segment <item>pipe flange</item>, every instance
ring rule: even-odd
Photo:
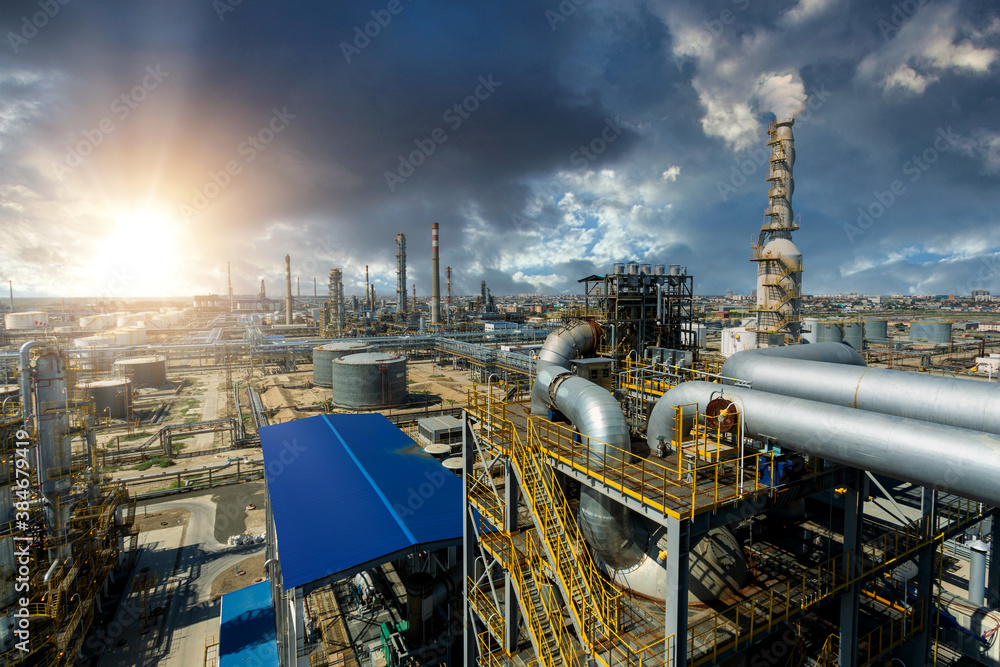
[[[706,426],[710,429],[718,429],[720,433],[725,433],[731,430],[736,424],[738,417],[738,409],[735,403],[726,398],[720,397],[711,400],[707,405],[705,409],[706,421]]]
[[[552,407],[556,407],[556,395],[561,384],[571,377],[577,377],[571,372],[564,372],[555,376],[550,383],[547,390],[549,401],[549,405]]]

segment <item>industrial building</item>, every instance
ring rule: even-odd
[[[8,486],[0,488],[0,566],[6,567],[4,664],[71,664],[92,624],[107,582],[134,565],[136,494],[158,498],[252,481],[266,486],[259,581],[220,596],[217,640],[205,643],[204,666],[275,665],[695,666],[1000,664],[998,599],[1000,571],[994,512],[1000,496],[1000,424],[997,385],[975,378],[971,367],[997,373],[1000,363],[984,337],[965,338],[947,319],[898,321],[882,316],[804,317],[802,255],[792,241],[795,150],[792,119],[776,119],[769,127],[768,205],[749,254],[755,269],[756,298],[737,326],[715,329],[697,318],[695,272],[683,265],[620,261],[579,280],[581,294],[531,324],[480,281],[480,294],[455,305],[447,266],[445,298],[440,291],[441,226],[431,226],[431,289],[419,298],[408,291],[406,237],[395,236],[395,296],[377,301],[367,265],[362,299],[345,294],[345,269],[330,269],[327,295],[292,298],[292,257],[286,254],[284,302],[229,296],[196,297],[194,309],[87,314],[56,331],[47,312],[13,313],[6,341],[24,345],[0,356]],[[142,475],[121,475],[119,465],[197,453],[222,460]],[[217,374],[203,404],[189,396],[194,368]],[[168,590],[148,574],[129,590],[144,602]],[[185,454],[183,439],[205,436],[211,443]],[[33,554],[26,573],[16,557],[22,542]],[[20,575],[31,583],[27,604],[15,592]],[[14,648],[27,622],[29,656]]]

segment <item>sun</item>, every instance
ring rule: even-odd
[[[162,290],[174,281],[181,258],[181,240],[183,223],[164,208],[151,205],[130,208],[123,208],[107,216],[106,233],[97,239],[98,247],[94,277],[103,283],[110,283],[102,291],[119,292],[118,296],[150,296],[162,294]]]

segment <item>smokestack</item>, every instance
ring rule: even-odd
[[[446,319],[449,326],[450,326],[450,319],[452,300],[451,279],[452,273],[452,269],[449,265],[446,269],[447,290],[446,309]]]
[[[375,307],[376,297],[375,286],[373,283],[370,287],[370,308],[374,313]]]
[[[12,285],[12,280],[9,281],[10,297],[10,312],[15,312],[14,307],[14,301]]]
[[[441,301],[440,294],[439,245],[439,223],[432,223],[432,256],[431,261],[432,265],[431,270],[431,325],[441,325],[440,312]]]
[[[801,335],[800,309],[802,262],[800,252],[791,239],[792,232],[799,228],[795,220],[792,205],[794,182],[792,171],[795,160],[793,129],[794,118],[774,119],[768,129],[768,144],[771,148],[767,180],[769,184],[768,205],[758,239],[752,248],[752,261],[757,262],[756,325],[758,347],[766,347],[774,344],[797,343]]]
[[[317,287],[317,280],[314,276],[314,297],[316,297],[318,296]]]
[[[227,290],[231,313],[234,309],[234,305],[233,292],[231,280],[231,269],[230,262],[227,261],[227,284],[228,288]]]
[[[260,288],[258,296],[259,299],[262,300],[267,299],[266,294],[265,283],[264,278],[261,278],[260,284]]]
[[[367,306],[366,310],[372,310],[372,302],[370,294],[369,285],[369,269],[368,265],[365,265],[365,298]]]
[[[416,313],[417,308],[416,303],[417,303],[416,290],[416,285],[414,282],[412,285],[413,296],[412,303],[412,307]]]
[[[300,298],[301,297],[300,284],[300,278],[296,276],[296,298]]]
[[[397,246],[397,284],[396,288],[397,304],[397,315],[402,316],[406,314],[407,310],[406,267],[405,235],[400,233],[396,236]]]
[[[292,320],[293,300],[291,288],[290,256],[286,254],[285,258],[286,268],[286,325],[292,325]]]

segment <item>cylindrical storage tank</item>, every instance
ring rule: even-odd
[[[804,318],[803,323],[803,327],[802,340],[808,343],[814,343],[818,342],[817,338],[818,332],[818,326],[819,318]]]
[[[940,320],[913,320],[910,324],[910,337],[912,342],[935,344],[948,344],[951,339],[951,322]]]
[[[108,417],[116,419],[126,418],[130,410],[132,399],[132,384],[130,378],[118,378],[120,379],[98,380],[81,382],[77,384],[77,388],[84,391],[88,399],[94,400],[95,414],[99,417]]]
[[[843,342],[847,343],[857,351],[861,352],[863,348],[864,332],[864,325],[862,321],[858,320],[846,320],[843,324]]]
[[[331,387],[331,365],[333,360],[348,355],[370,351],[370,346],[366,343],[354,341],[343,341],[326,344],[313,348],[313,362],[314,384],[325,387]]]
[[[342,356],[331,363],[331,384],[333,391],[333,403],[339,407],[361,409],[385,407],[403,402],[408,394],[407,388],[406,357],[388,353],[370,352]]]
[[[970,552],[970,571],[968,579],[968,600],[978,607],[984,604],[986,588],[986,564],[990,546],[979,540],[974,540],[968,544]]]
[[[888,338],[887,329],[887,320],[882,318],[870,318],[864,320],[865,330],[865,339],[875,341],[883,341]]]
[[[130,378],[132,382],[132,387],[141,388],[147,387],[158,388],[166,383],[166,357],[161,355],[123,359],[113,362],[115,376]]]
[[[443,467],[449,470],[458,476],[462,476],[463,465],[462,456],[452,456],[445,459],[442,463]]]
[[[451,446],[447,444],[431,444],[424,448],[424,451],[434,457],[436,459],[443,460],[451,455]]]
[[[816,343],[831,342],[843,342],[844,337],[843,324],[840,320],[820,320],[816,326],[817,330],[816,339]]]

